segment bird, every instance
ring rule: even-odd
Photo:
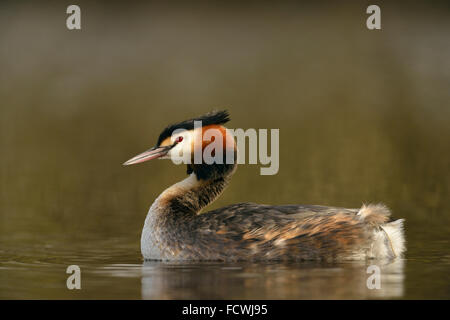
[[[144,260],[181,261],[333,261],[375,259],[395,259],[401,257],[405,250],[404,219],[392,220],[390,210],[383,204],[370,204],[354,209],[316,205],[267,205],[248,202],[233,204],[203,213],[204,208],[217,199],[228,185],[237,167],[236,161],[237,148],[234,138],[224,125],[231,119],[227,110],[210,112],[195,118],[169,125],[160,133],[155,146],[125,162],[126,166],[154,159],[171,159],[175,162],[183,155],[187,169],[187,177],[163,191],[152,204],[147,214],[141,236],[141,252]],[[225,160],[225,154],[232,154],[231,161],[207,161],[202,158],[202,153],[216,138],[223,139],[223,147],[218,159]],[[215,139],[203,139],[207,130],[213,130],[218,133]],[[196,152],[201,155],[197,161],[192,161]]]

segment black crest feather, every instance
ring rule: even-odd
[[[194,129],[194,121],[201,121],[203,126],[213,125],[214,124],[218,125],[223,124],[229,121],[230,119],[228,111],[225,110],[221,111],[213,111],[199,117],[187,120],[174,124],[168,126],[163,130],[158,139],[157,145],[160,145],[166,138],[170,137],[175,130],[180,129],[190,130]]]

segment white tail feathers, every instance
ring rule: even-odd
[[[363,205],[357,214],[363,220],[367,223],[375,225],[374,226],[371,246],[368,255],[369,258],[374,258],[381,259],[386,258],[393,259],[391,258],[401,257],[405,250],[405,242],[403,224],[405,220],[401,219],[388,223],[387,222],[391,214],[390,210],[384,204],[371,204],[369,205]]]
[[[405,242],[404,231],[403,227],[404,219],[400,219],[383,225],[382,228],[386,234],[387,239],[388,237],[391,252],[394,256],[392,257],[401,257],[405,250]]]

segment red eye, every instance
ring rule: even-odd
[[[178,143],[182,141],[183,141],[183,137],[181,136],[180,136],[176,138],[175,142]]]

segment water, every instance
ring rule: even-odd
[[[176,9],[141,5],[132,6],[79,4],[87,15],[83,31],[75,34],[64,29],[64,6],[34,6],[24,3],[1,3],[0,28],[0,299],[173,299],[222,298],[247,299],[380,299],[450,299],[449,211],[450,143],[449,109],[450,54],[448,9],[417,4],[405,8],[383,4],[386,13],[382,32],[374,33],[365,30],[360,6],[293,6],[240,8],[193,7]],[[183,263],[143,262],[140,253],[140,233],[149,206],[163,189],[184,177],[185,169],[162,161],[126,168],[120,166],[125,160],[153,145],[161,129],[170,122],[186,119],[224,105],[232,115],[231,128],[280,128],[280,172],[274,176],[259,176],[259,166],[240,166],[228,189],[210,208],[246,201],[275,204],[297,203],[357,207],[369,202],[386,202],[396,218],[406,218],[407,251],[404,259],[381,265],[381,290],[369,290],[366,285],[368,262],[324,263]],[[66,267],[79,264],[82,273],[81,290],[66,289]]]
[[[40,238],[25,236],[6,239],[2,238],[0,292],[0,298],[17,299],[173,299],[365,299],[369,298],[420,299],[449,298],[448,275],[450,255],[442,256],[449,246],[447,240],[432,241],[421,249],[411,245],[406,258],[388,262],[369,261],[365,262],[325,263],[309,262],[298,263],[262,262],[254,263],[248,262],[226,263],[213,262],[189,263],[142,261],[134,237],[113,237],[107,240],[96,238],[73,239],[61,234]],[[67,290],[66,285],[66,267],[75,263],[81,267],[81,290]],[[381,270],[381,289],[369,290],[366,285],[368,276],[367,267],[372,264],[378,264]]]

